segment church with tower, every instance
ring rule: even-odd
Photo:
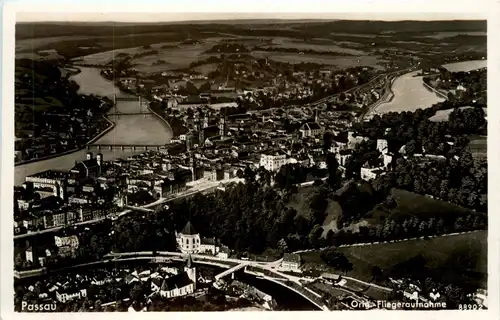
[[[178,274],[163,280],[160,290],[160,296],[166,298],[173,298],[186,295],[192,294],[196,289],[196,268],[194,264],[192,259],[191,254],[189,254],[184,268],[184,272]]]

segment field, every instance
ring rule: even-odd
[[[423,37],[427,38],[440,39],[444,39],[450,37],[452,37],[460,35],[481,36],[485,36],[487,35],[486,32],[481,31],[473,32],[475,31],[471,32],[437,32],[431,35],[427,35]]]
[[[480,137],[472,138],[470,144],[469,142],[469,147],[474,158],[487,158],[487,138],[486,136],[482,136]]]
[[[429,118],[430,121],[437,122],[445,122],[449,120],[449,116],[454,109],[447,109],[443,110],[438,110],[435,115]],[[470,107],[460,107],[459,109],[472,108]],[[483,108],[486,114],[487,112],[487,108]]]
[[[443,65],[443,67],[452,72],[457,72],[461,71],[465,72],[479,69],[484,68],[487,66],[487,60],[485,59],[483,60],[478,60],[466,61],[451,63]]]
[[[131,61],[139,72],[148,73],[158,72],[182,68],[187,68],[191,63],[199,60],[208,58],[210,55],[203,54],[203,52],[212,47],[215,43],[202,43],[204,44],[190,45],[181,45],[177,48],[167,49],[159,49],[159,53],[156,55],[140,57]],[[152,65],[159,60],[163,60],[167,62],[167,64],[161,65]]]
[[[214,63],[210,63],[212,64],[206,64],[198,66],[194,68],[192,68],[193,71],[198,72],[206,76],[211,72],[216,70],[218,65]]]
[[[381,223],[385,219],[389,219],[400,220],[407,216],[415,216],[421,218],[426,216],[430,216],[434,217],[450,215],[456,216],[470,212],[470,210],[464,208],[450,203],[448,202],[434,199],[403,190],[397,189],[393,189],[390,194],[396,202],[397,206],[389,211],[380,206],[376,206],[372,211],[370,216],[364,220],[374,225]]]
[[[251,55],[257,58],[268,58],[278,61],[293,63],[310,62],[334,66],[340,69],[357,66],[371,66],[382,68],[379,64],[387,61],[368,54],[364,51],[352,48],[356,43],[342,43],[338,45],[331,40],[324,40],[319,43],[300,42],[295,39],[281,37],[273,38],[240,38],[232,39],[217,37],[204,39],[203,44],[188,45],[177,42],[167,42],[152,44],[150,49],[145,49],[141,46],[101,52],[81,57],[74,60],[86,64],[94,64],[105,65],[115,56],[121,53],[132,54],[137,54],[153,49],[159,51],[157,55],[146,56],[133,59],[132,63],[139,72],[147,74],[189,67],[192,62],[207,58],[211,55],[202,53],[221,41],[233,40],[245,45],[250,48],[257,45],[269,45],[276,48],[293,48],[326,52],[330,51],[354,55],[350,56],[320,55],[308,53],[301,55],[295,53],[270,51],[252,51]],[[203,74],[207,74],[216,69],[214,64],[197,66],[195,70]],[[163,64],[154,64],[160,60],[165,60]]]
[[[485,284],[487,272],[487,231],[479,231],[470,233],[448,236],[437,237],[426,240],[421,239],[391,243],[364,245],[366,246],[355,246],[339,248],[348,258],[355,268],[346,275],[366,281],[372,281],[372,266],[379,266],[383,271],[387,271],[399,264],[420,255],[426,260],[426,267],[435,273],[441,270],[449,270],[445,267],[453,263],[450,257],[460,252],[466,252],[474,257],[471,262],[470,270],[467,270],[472,274],[477,273],[482,276],[481,282]],[[318,252],[309,252],[300,254],[304,263],[320,264],[324,264],[320,257]]]
[[[304,50],[312,50],[320,52],[329,52],[327,51],[343,53],[362,56],[367,54],[367,52],[359,50],[344,47],[334,44],[337,42],[330,40],[325,40],[321,43],[316,43],[298,41],[293,39],[287,38],[273,38],[271,46],[275,48],[294,48]]]
[[[306,54],[301,55],[294,53],[259,51],[253,51],[252,55],[259,58],[267,58],[278,61],[295,64],[303,62],[304,63],[314,63],[337,67],[337,69],[341,69],[359,66],[371,66],[375,68],[383,69],[380,63],[388,62],[375,56],[368,55],[347,57],[343,56],[329,56],[313,54]]]
[[[55,37],[48,37],[34,38],[17,40],[15,46],[16,53],[37,51],[38,49],[53,43],[57,43],[62,41],[73,40],[84,40],[90,38],[86,36],[57,36]]]

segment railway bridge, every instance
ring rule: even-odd
[[[132,151],[141,150],[154,150],[159,151],[166,148],[166,145],[160,145],[132,144],[89,144],[86,146],[87,150],[94,149],[100,150],[103,149],[114,150],[112,149],[119,150],[134,150]]]

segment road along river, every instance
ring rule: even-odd
[[[96,143],[105,144],[145,144],[160,145],[168,143],[172,136],[170,128],[160,119],[153,115],[121,115],[119,116],[110,116],[109,119],[115,124],[114,128],[97,140]],[[71,169],[75,164],[75,162],[84,160],[86,156],[87,150],[85,149],[57,157],[21,165],[15,167],[14,180],[15,185],[19,185],[23,183],[26,176],[50,169],[65,170]],[[95,68],[90,68],[78,67],[82,71],[70,78],[78,83],[80,87],[79,91],[83,94],[92,94],[103,97],[113,98],[114,94],[119,98],[125,98],[131,96],[121,92],[113,83],[103,78],[100,74],[100,70]],[[144,152],[145,151],[120,150],[116,148],[112,150],[103,149],[100,151],[103,155],[104,161],[109,160],[126,157]],[[137,101],[125,101],[117,100],[117,107],[118,111],[124,113],[139,112],[141,108]]]
[[[414,71],[403,75],[396,78],[392,84],[391,88],[392,94],[388,94],[388,100],[377,105],[371,110],[370,115],[387,113],[392,112],[399,112],[408,111],[413,112],[420,108],[423,109],[431,107],[433,104],[444,101],[445,99],[437,95],[436,93],[425,87],[421,76],[415,76],[421,71]]]

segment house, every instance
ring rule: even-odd
[[[319,125],[318,123],[314,122],[310,122],[302,125],[302,127],[298,130],[302,133],[302,138],[308,137],[312,137],[323,134],[324,132],[324,128]]]
[[[161,193],[162,197],[167,197],[182,192],[186,190],[186,180],[180,179],[171,180],[166,178],[161,186]],[[157,189],[155,186],[155,190]],[[155,193],[158,193],[158,189],[157,192]]]
[[[314,165],[315,165],[320,169],[326,169],[327,167],[326,156],[324,155],[316,155],[318,156],[314,156],[313,159]]]
[[[224,259],[228,259],[230,254],[230,250],[227,246],[222,246],[217,254],[217,257],[220,258]]]
[[[51,170],[47,170],[26,177],[25,182],[32,184],[34,190],[39,193],[43,197],[49,196],[51,195],[59,197],[64,200],[66,196],[66,172]]]
[[[219,248],[216,243],[216,239],[214,238],[202,238],[199,250],[200,253],[212,253],[210,254],[215,255],[218,253],[219,249]]]
[[[362,167],[360,171],[360,175],[362,180],[369,181],[375,179],[379,176],[384,174],[385,172],[386,171],[381,168],[372,168]]]
[[[296,254],[289,253],[285,253],[283,257],[282,261],[280,265],[280,269],[286,271],[301,272],[300,268],[301,262],[300,255]]]
[[[25,255],[26,253],[26,261],[33,263],[34,261],[34,256],[33,249],[34,248],[30,247],[26,250]]]
[[[67,293],[59,293],[59,291],[56,291],[56,297],[59,302],[64,303],[77,299],[81,299],[87,297],[87,290],[85,289],[81,289],[76,291]]]
[[[195,232],[195,231],[191,223],[188,221],[184,228],[180,232],[176,234],[176,237],[179,248],[182,253],[195,253],[199,252],[200,248],[201,239],[199,234]]]
[[[163,280],[160,290],[160,296],[167,298],[172,298],[192,294],[196,288],[196,269],[192,261],[191,255],[189,255],[186,265],[183,272]]]
[[[280,150],[275,150],[277,151],[269,151],[261,154],[260,162],[260,166],[265,168],[266,170],[271,171],[278,171],[283,165],[287,164],[287,155],[284,151]]]
[[[162,284],[164,280],[160,277],[156,278],[157,277],[153,278],[152,277],[151,284],[151,291],[154,292],[159,292],[162,286]]]
[[[331,281],[335,283],[339,281],[341,279],[340,275],[328,273],[322,273],[320,277],[326,280]]]
[[[348,134],[348,148],[350,149],[354,149],[356,146],[357,145],[364,141],[368,141],[368,137],[359,136],[355,136],[355,133],[351,131],[349,131]]]
[[[79,240],[77,236],[75,235],[71,235],[73,236],[63,237],[54,236],[55,241],[55,245],[58,247],[59,251],[58,251],[60,256],[69,256],[71,255],[78,249],[79,245]]]
[[[347,162],[352,156],[352,150],[348,149],[346,150],[340,150],[337,154],[336,152],[335,157],[337,161],[341,167],[345,167],[347,163]]]

